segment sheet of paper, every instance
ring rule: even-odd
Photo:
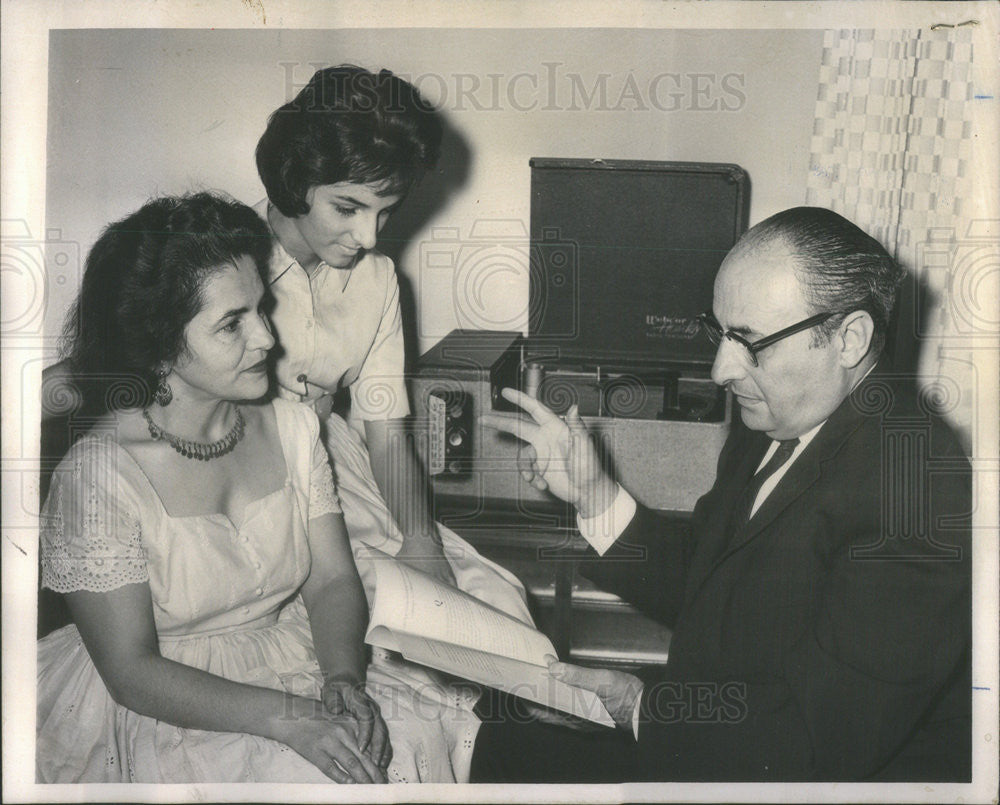
[[[615,725],[597,694],[564,684],[550,677],[547,672],[548,658],[557,656],[554,647],[543,633],[456,589],[439,583],[429,576],[406,566],[387,555],[375,556],[376,590],[366,640],[369,644],[399,652],[409,660],[438,669],[607,726]]]
[[[383,646],[400,651],[405,658],[518,696],[609,727],[615,727],[614,721],[597,695],[591,692],[568,685],[549,676],[546,668],[458,645],[454,645],[403,633],[395,633],[390,636],[393,644]]]
[[[557,656],[551,641],[539,631],[453,587],[439,583],[428,575],[412,569],[385,554],[375,557],[376,591],[370,621],[373,626],[386,626],[392,630],[422,635],[427,638],[514,658],[543,667],[547,665],[545,655]]]

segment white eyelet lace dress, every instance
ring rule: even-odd
[[[297,593],[307,575],[310,562],[306,531],[309,519],[340,508],[315,414],[304,405],[277,399],[273,403],[289,476],[281,487],[248,505],[238,524],[223,515],[170,516],[136,462],[110,438],[87,434],[75,444],[54,474],[51,492],[42,511],[42,576],[44,584],[57,592],[111,590],[129,583],[149,582],[162,656],[237,681],[318,698],[321,680],[305,609]],[[332,782],[311,764],[282,743],[252,735],[183,729],[130,711],[114,703],[72,624],[50,634],[38,642],[37,775],[38,782]],[[479,721],[471,710],[478,694],[472,687],[446,682],[432,672],[379,651],[368,671],[368,689],[382,709],[395,754],[388,775],[395,782],[466,782]],[[520,585],[504,571],[481,558],[467,543],[448,533],[445,546],[461,586],[521,618],[530,621]],[[375,481],[364,475],[368,457],[359,453],[357,470],[345,467],[354,519],[366,520],[348,528],[365,542],[386,550],[387,537],[372,534],[385,503],[365,503]],[[372,574],[361,567],[367,595],[372,597]]]

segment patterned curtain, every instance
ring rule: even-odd
[[[938,30],[826,30],[807,186],[807,204],[835,209],[881,242],[908,271],[910,287],[903,289],[895,355],[915,374],[927,395],[961,432],[969,445],[974,439],[974,415],[978,393],[973,341],[986,329],[996,331],[992,302],[978,298],[987,261],[996,270],[996,231],[989,245],[989,224],[976,213],[973,183],[973,27],[945,27]],[[993,261],[983,260],[982,249],[993,252]]]

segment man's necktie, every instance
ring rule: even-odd
[[[750,480],[742,492],[733,512],[731,533],[735,534],[739,531],[748,523],[753,505],[765,481],[788,461],[800,441],[795,438],[788,440],[780,440],[778,448],[768,461]]]

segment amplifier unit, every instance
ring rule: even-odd
[[[416,421],[426,423],[427,439],[417,439],[417,448],[426,460],[437,498],[463,499],[466,508],[506,509],[531,517],[551,518],[553,497],[526,484],[515,467],[520,441],[479,424],[479,416],[492,410],[511,410],[499,392],[505,385],[532,393],[560,414],[575,402],[615,477],[643,504],[656,509],[687,512],[714,481],[717,457],[727,434],[731,402],[706,375],[647,367],[627,372],[583,365],[568,369],[562,365],[550,372],[546,363],[530,353],[523,337],[513,332],[455,330],[421,357],[412,385]]]

